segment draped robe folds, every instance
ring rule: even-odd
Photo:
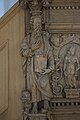
[[[30,58],[28,58],[29,45],[29,41],[31,45],[30,38],[30,34],[28,38],[30,39],[27,40],[26,38],[25,41],[22,43],[25,43],[26,49],[24,51],[26,58],[27,56],[27,61],[25,65],[23,65],[24,67],[24,71],[27,66],[27,68],[25,74],[27,74],[27,87],[32,93],[32,102],[36,102],[37,100],[37,102],[42,100],[46,100],[44,99],[48,100],[53,97],[52,90],[51,92],[50,79],[50,73],[42,74],[38,72],[35,71],[36,62],[35,61],[36,56],[42,56],[40,55],[47,57],[47,62],[46,60],[44,61],[48,63],[46,65],[46,69],[50,69],[50,71],[53,71],[54,69],[54,59],[51,47],[49,44],[48,37],[47,39],[46,34],[49,34],[45,31],[43,31],[42,36],[42,44],[40,48],[34,51],[34,55]],[[23,45],[22,48],[24,48]]]
[[[73,55],[74,56],[70,55],[72,56],[66,56],[64,63],[65,63],[64,72],[66,80],[66,83],[68,87],[73,88],[73,87],[77,88],[77,82],[76,78],[78,75],[79,66],[79,62],[77,56]]]

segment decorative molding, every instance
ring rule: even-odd
[[[46,23],[45,27],[48,31],[49,30],[50,33],[53,33],[58,32],[56,33],[63,32],[68,32],[69,33],[70,32],[75,33],[76,32],[80,32],[80,23],[73,23],[75,24],[71,23]]]
[[[80,10],[80,6],[51,6],[50,9],[58,10],[62,9],[61,10],[65,9],[63,10],[70,10],[73,9],[71,10],[77,9],[75,10]]]
[[[8,20],[11,20],[20,10],[21,9],[18,2],[9,10],[8,11],[8,12],[1,17],[0,20],[0,29],[10,21]]]
[[[65,0],[67,1],[61,0],[52,0],[53,3],[65,3],[63,2],[68,3],[72,3],[70,2],[78,3],[79,2],[80,4],[80,0]]]
[[[47,7],[49,6],[49,2],[51,1],[47,0],[30,0],[32,1],[28,0],[19,0],[19,3],[22,8],[27,9],[25,8],[29,7],[31,11],[40,11],[42,7],[42,6]]]
[[[1,91],[0,96],[1,99],[0,100],[1,101],[0,104],[0,114],[4,112],[4,111],[8,109],[8,41],[4,42],[2,45],[1,43],[0,50],[0,63],[1,61],[0,65],[1,63],[0,70],[1,71],[0,74],[0,85],[1,83],[0,87]],[[1,73],[3,72],[4,70],[4,72],[2,75]]]
[[[8,43],[7,41],[5,42],[0,45],[0,51],[1,51],[5,48]]]

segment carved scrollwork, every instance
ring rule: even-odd
[[[70,89],[79,89],[80,87],[79,79],[80,77],[80,52],[79,54],[80,48],[80,35],[78,34],[53,34],[51,38],[50,43],[53,49],[53,54],[55,57],[55,71],[52,75],[52,88],[54,95],[55,93],[57,97],[58,95],[57,93],[57,88],[58,90],[60,89],[61,91],[58,91],[60,95],[61,93],[62,95],[63,90],[67,88]],[[59,85],[59,89],[58,88]],[[61,89],[60,88],[61,86]]]
[[[46,30],[45,25],[45,20],[43,24],[42,21],[42,16],[45,16],[42,12],[44,8],[46,12],[49,9],[45,9],[45,7],[50,8],[49,5],[50,1],[48,0],[20,0],[20,5],[26,9],[28,7],[30,11],[31,16],[30,19],[30,30],[27,34],[22,44],[21,51],[22,57],[24,58],[23,69],[24,74],[26,83],[27,90],[22,91],[22,98],[24,119],[25,120],[30,119],[28,120],[33,119],[32,120],[36,118],[38,120],[42,119],[47,119],[47,117],[43,118],[44,117],[40,118],[39,116],[35,116],[39,114],[47,115],[47,113],[50,109],[50,103],[52,99],[57,98],[57,97],[63,99],[61,98],[76,97],[80,98],[80,52],[77,51],[80,51],[80,35],[76,33],[57,33],[53,33],[50,35],[49,31]],[[61,6],[61,7],[56,6],[58,7],[52,9],[67,9]],[[70,9],[74,9],[71,6]],[[78,8],[80,7],[76,8],[75,9],[80,9]],[[66,8],[68,9],[69,9],[69,7]],[[31,116],[34,115],[33,117]]]
[[[60,82],[62,77],[61,76],[61,71],[59,70],[57,71],[55,71],[52,75],[51,81],[52,89],[54,95],[58,96],[62,94],[63,87],[61,83]]]
[[[29,7],[31,11],[40,11],[42,7],[42,6],[47,7],[49,6],[49,2],[51,1],[45,0],[19,0],[19,3],[22,8],[27,9],[25,8]]]

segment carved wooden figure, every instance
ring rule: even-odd
[[[74,7],[74,11],[79,10],[79,6],[74,6],[74,2],[71,6],[68,5],[72,3],[68,0],[65,7],[64,2],[61,0],[57,2],[55,0],[51,2],[52,1],[44,0],[20,0],[20,4],[23,8],[28,9],[29,9],[30,13],[30,22],[29,20],[30,29],[27,33],[26,36],[23,41],[21,49],[21,53],[24,59],[23,68],[25,78],[25,82],[27,90],[25,93],[29,90],[31,94],[30,95],[30,109],[23,101],[24,114],[25,112],[24,117],[25,119],[34,120],[62,120],[73,119],[75,115],[73,115],[76,110],[76,115],[78,119],[79,120],[80,106],[80,53],[80,37],[79,28],[75,31],[77,24],[73,25],[73,30],[69,23],[66,23],[65,17],[64,12],[62,16],[64,19],[60,19],[61,24],[57,23],[55,25],[55,19],[57,20],[56,22],[58,22],[58,16],[56,15],[59,12],[65,11],[66,14],[70,9],[70,11],[69,15],[73,10]],[[71,17],[66,16],[66,18],[70,18],[68,21],[72,19],[71,18]],[[63,21],[65,22],[62,26],[62,21]],[[26,100],[27,102],[27,97]]]

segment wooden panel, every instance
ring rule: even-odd
[[[79,18],[80,13],[80,9],[70,9],[72,8],[68,9],[70,8],[66,9],[66,6],[64,6],[65,8],[64,10],[62,5],[61,7],[63,8],[61,9],[59,8],[58,10],[58,6],[56,10],[54,5],[54,8],[53,9],[52,7],[50,11],[50,15],[49,22],[53,23],[51,22],[56,23],[79,23],[80,21],[80,16]],[[74,7],[74,6],[73,5],[73,7]],[[77,18],[77,19],[76,20],[76,18]]]
[[[2,110],[0,116],[0,120],[22,120],[22,103],[20,99],[21,95],[21,92],[24,88],[24,79],[22,67],[22,58],[20,54],[20,47],[25,35],[25,31],[24,16],[24,10],[23,10],[19,7],[18,3],[12,8],[1,18],[0,23],[0,45],[2,45],[3,46],[3,42],[5,45],[7,39],[8,41],[8,45],[7,47],[7,43],[5,47],[4,46],[3,48],[0,53],[0,70],[2,70],[0,74],[0,94],[0,99],[3,103],[0,102],[0,108],[1,110],[3,106],[4,108],[4,102],[6,106],[7,104],[6,102],[3,101],[4,97],[7,96],[7,93],[5,88],[3,88],[5,85],[7,89],[8,89],[8,106],[3,110],[3,111],[5,110],[6,111],[2,113]],[[8,67],[9,72],[8,76],[5,76],[5,73],[8,72],[7,70],[6,72],[7,67],[6,65],[8,65]],[[5,79],[5,78],[9,77],[8,82],[8,86],[6,86],[7,85]],[[5,59],[7,59],[6,56],[6,54],[8,58],[8,63],[9,64],[5,63],[7,62]],[[8,49],[8,55],[7,52],[7,50],[5,49]],[[1,78],[3,77],[3,81]],[[2,84],[4,84],[4,86],[1,85]],[[6,109],[7,107],[9,108],[7,109]],[[2,65],[4,64],[5,66]],[[2,95],[2,99],[1,97]],[[2,75],[3,73],[3,76]]]
[[[53,2],[51,4],[50,8],[48,8],[48,14],[47,18],[49,23],[80,23],[80,1],[73,0],[67,1],[69,0],[63,1],[65,0],[59,0],[55,1],[57,0],[52,0]],[[46,14],[47,16],[47,13]]]
[[[0,114],[5,111],[8,107],[8,43],[6,43],[8,42],[4,43],[1,45],[0,46]]]
[[[47,23],[45,26],[45,28],[49,30],[50,32],[54,33],[58,32],[56,33],[63,32],[67,32],[72,33],[70,32],[74,33],[79,32],[80,34],[80,23],[74,23],[76,24],[70,23]]]

